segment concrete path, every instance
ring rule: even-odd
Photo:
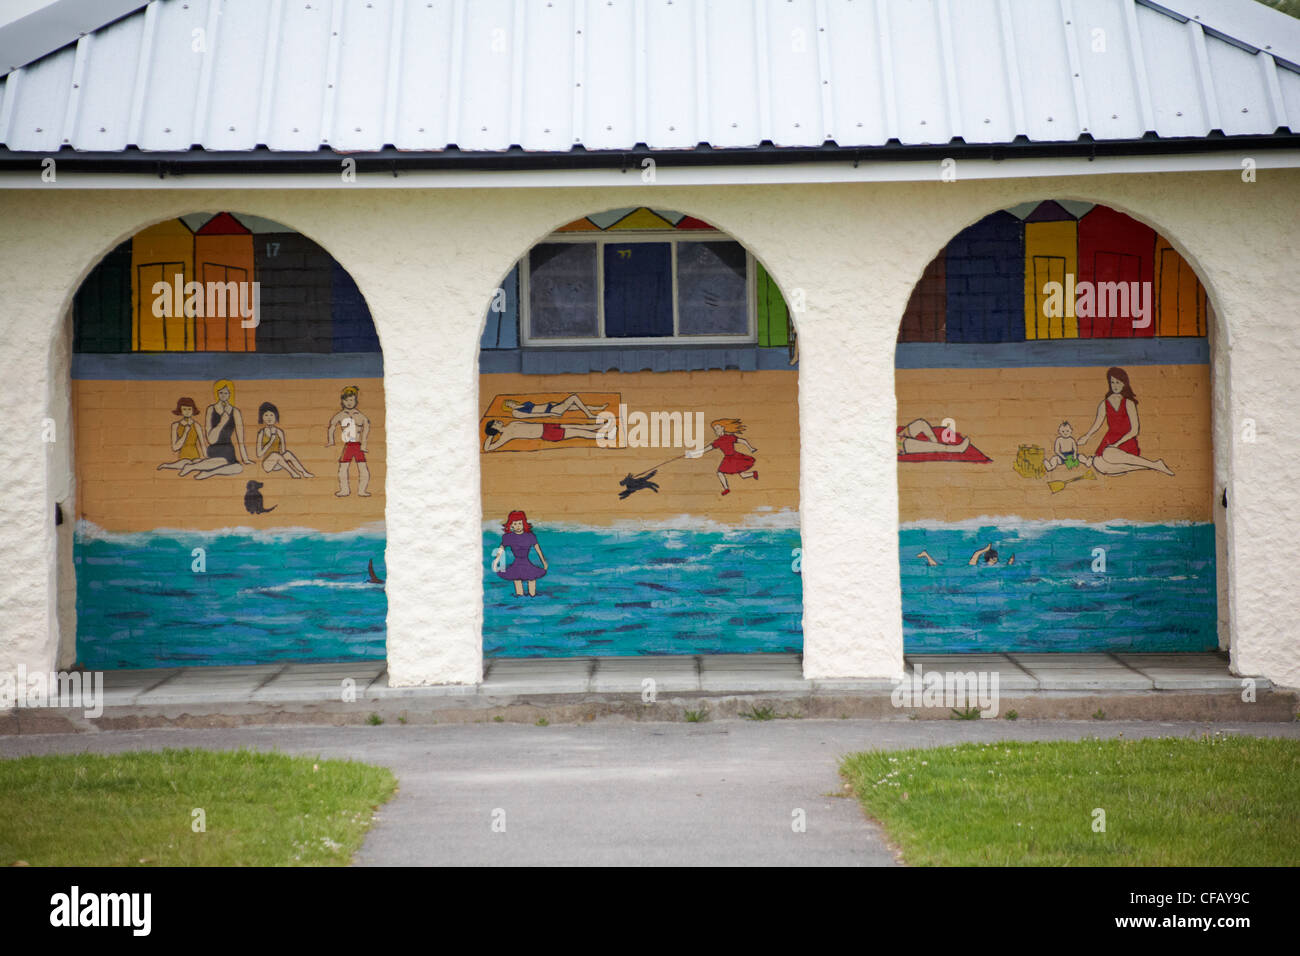
[[[726,720],[696,724],[611,721],[548,727],[503,723],[358,727],[278,727],[187,730],[179,729],[0,737],[0,758],[42,753],[103,753],[168,747],[253,748],[362,760],[390,767],[399,777],[400,791],[381,811],[356,861],[360,865],[889,865],[895,861],[877,826],[864,818],[856,801],[844,798],[836,763],[842,755],[863,749],[938,746],[967,741],[1078,739],[1090,736],[1196,736],[1213,731],[1300,739],[1300,724],[1079,721],[1001,721],[813,720]],[[798,834],[792,827],[795,810],[804,810],[807,831]],[[494,811],[504,811],[505,832],[493,832]]]
[[[985,718],[1010,713],[1037,720],[1080,720],[1099,712],[1114,720],[1177,721],[1290,721],[1300,702],[1297,692],[1231,674],[1226,656],[1208,654],[1002,654],[922,655],[906,658],[906,684],[884,679],[806,680],[800,655],[784,654],[620,658],[504,659],[487,661],[484,681],[479,685],[390,686],[383,662],[260,665],[104,672],[98,710],[82,698],[39,707],[23,701],[0,716],[0,735],[177,728],[196,729],[267,725],[355,725],[379,718],[390,724],[476,723],[501,717],[505,722],[532,725],[541,717],[556,725],[616,717],[648,722],[682,721],[687,711],[704,709],[716,719],[736,718],[763,706],[804,718],[884,719],[906,715],[948,722],[952,711],[975,705]],[[943,693],[935,697],[928,689],[936,678]]]

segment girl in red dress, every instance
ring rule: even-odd
[[[758,472],[752,469],[756,461],[752,456],[735,450],[736,444],[742,444],[751,452],[758,451],[749,441],[740,436],[745,430],[744,424],[738,419],[719,419],[710,424],[717,438],[708,447],[720,450],[724,456],[717,470],[717,475],[723,488],[722,495],[730,494],[727,475],[735,474],[742,478],[758,478]],[[704,453],[703,449],[697,454],[688,454],[689,457],[698,457]]]
[[[1141,457],[1137,438],[1140,426],[1137,409],[1137,400],[1126,372],[1117,366],[1107,369],[1108,394],[1099,404],[1095,421],[1090,430],[1078,444],[1081,449],[1105,423],[1107,429],[1095,453],[1092,466],[1101,475],[1115,475],[1142,469],[1150,469],[1172,476],[1172,472],[1163,460],[1151,460]]]

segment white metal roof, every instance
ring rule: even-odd
[[[911,145],[1073,141],[1086,134],[1099,141],[1186,137],[1264,135],[1300,125],[1300,22],[1263,7],[1244,15],[1239,0],[1201,0],[1196,14],[1184,0],[880,0],[153,0],[147,6],[7,75],[0,83],[0,145],[11,151],[159,151],[332,150],[504,151],[515,145],[530,151],[660,149],[784,147]]]

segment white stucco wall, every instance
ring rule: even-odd
[[[72,293],[98,258],[144,225],[193,211],[226,209],[276,219],[321,243],[353,276],[370,306],[384,351],[388,439],[387,532],[389,672],[393,684],[477,682],[482,675],[477,343],[490,294],[517,257],[557,226],[597,210],[642,204],[687,211],[729,232],[759,256],[788,297],[801,288],[808,309],[797,317],[800,334],[800,403],[805,672],[808,677],[895,676],[902,668],[895,455],[894,348],[900,316],[923,268],[954,233],[992,211],[1032,199],[1069,198],[1104,203],[1149,223],[1196,267],[1215,305],[1216,435],[1235,434],[1216,459],[1229,486],[1223,615],[1236,671],[1300,687],[1300,644],[1289,622],[1300,619],[1300,593],[1289,580],[1300,553],[1294,534],[1300,505],[1283,475],[1288,426],[1300,410],[1293,382],[1300,355],[1291,282],[1300,234],[1300,172],[1262,170],[1250,185],[1233,172],[910,183],[536,189],[143,191],[12,190],[0,192],[0,349],[7,374],[8,426],[14,442],[0,514],[6,573],[0,576],[0,669],[53,667],[59,649],[53,504],[69,477],[46,474],[47,463],[63,460],[39,444],[42,419],[67,420],[66,367],[55,362]],[[852,430],[841,427],[845,395],[865,393]],[[443,410],[435,430],[423,416],[398,412],[437,405]],[[1255,420],[1256,442],[1240,442],[1240,419]],[[847,514],[858,528],[853,549],[843,547]]]

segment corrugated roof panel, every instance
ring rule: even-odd
[[[273,5],[265,0],[224,0],[218,27],[208,102],[208,119],[204,142],[206,148],[218,150],[236,150],[249,149],[250,138],[255,146],[267,48],[268,22],[273,12]]]
[[[1259,127],[1261,121],[1269,116],[1269,93],[1258,63],[1258,56],[1243,55],[1241,51],[1225,43],[1207,43],[1207,51],[1224,133],[1228,135],[1248,134]]]
[[[1145,131],[1133,61],[1134,52],[1127,34],[1127,9],[1132,0],[1074,0],[1073,8],[1077,56],[1085,92],[1090,134],[1097,139],[1128,139],[1141,137]]]
[[[706,35],[700,39],[706,54],[709,114],[716,146],[736,148],[757,146],[766,136],[759,113],[758,86],[758,52],[754,17],[746,14],[747,0],[728,0],[728,2],[704,4]]]
[[[274,48],[275,68],[266,137],[268,147],[279,150],[316,150],[321,144],[321,125],[326,89],[332,13],[332,2],[343,2],[336,0],[284,0],[278,32],[278,42]]]
[[[454,17],[453,0],[417,0],[406,3],[401,49],[400,79],[397,97],[396,147],[413,150],[436,150],[445,147],[451,72],[447,51]]]
[[[1077,138],[1080,132],[1074,97],[1074,86],[1070,71],[1064,20],[1060,3],[1037,0],[1012,0],[1015,51],[1019,61],[1025,107],[1025,133],[1031,141],[1055,141]]]
[[[898,127],[889,134],[904,144],[946,143],[957,133],[951,129],[946,98],[945,65],[936,20],[936,0],[917,0],[917,2],[888,4],[889,39],[894,69],[894,86],[897,99]]]
[[[1141,37],[1157,132],[1160,137],[1204,136],[1209,130],[1198,93],[1198,78],[1194,47],[1186,25],[1146,7],[1139,7],[1135,14]]]
[[[81,148],[114,151],[125,149],[129,144],[130,88],[124,89],[115,82],[122,73],[122,64],[134,64],[139,59],[144,17],[129,17],[95,33],[82,80],[80,115],[72,140]]]
[[[815,147],[827,139],[849,148],[903,144],[1007,143],[1022,135],[1037,142],[1138,139],[1151,127],[1162,137],[1203,137],[1218,125],[1229,135],[1271,134],[1285,116],[1300,124],[1295,62],[1300,62],[1300,31],[1273,11],[1248,10],[1226,0],[1192,20],[1147,0],[154,0],[145,8],[90,35],[89,39],[44,57],[0,82],[0,143],[12,151],[57,150],[65,136],[78,151],[248,149],[374,151],[390,143],[402,150],[505,150],[630,149],[642,141],[653,149],[748,148],[769,140],[780,147]],[[1231,24],[1248,25],[1264,52],[1232,36]]]
[[[1288,126],[1293,132],[1300,131],[1300,74],[1278,69],[1277,77],[1285,110]]]
[[[497,150],[509,147],[509,132],[512,53],[510,34],[513,23],[513,5],[511,0],[474,0],[465,4],[463,33],[461,37],[462,57],[459,118],[456,131],[448,141],[466,150]],[[548,13],[563,17],[563,8],[572,6],[570,1],[546,9]],[[572,45],[572,35],[567,35],[565,41]]]
[[[882,101],[882,69],[880,51],[875,35],[875,4],[870,0],[827,4],[827,30],[831,64],[831,85],[836,141],[841,144],[883,144],[888,138]]]
[[[759,0],[766,3],[768,73],[771,86],[771,125],[768,138],[777,146],[819,146],[827,139],[822,106],[819,54],[819,32],[813,0]]]
[[[994,143],[1008,141],[1015,138],[1014,114],[1010,100],[1010,89],[1004,72],[998,68],[1005,60],[997,0],[961,0],[948,3],[950,26],[953,37],[954,68],[958,82],[960,126],[957,132],[967,143]]]
[[[198,141],[202,124],[194,114],[201,72],[207,55],[201,50],[207,48],[206,30],[210,0],[187,0],[182,3],[155,3],[157,18],[151,53],[148,93],[145,98],[138,138],[139,148],[147,150],[185,150]]]
[[[522,97],[519,121],[525,133],[519,146],[537,150],[567,150],[590,134],[593,138],[587,148],[615,148],[632,134],[634,88],[633,84],[631,23],[622,10],[600,3],[586,5],[580,28],[573,0],[550,5],[523,3],[525,44],[522,50],[521,82],[516,85]],[[584,44],[583,76],[575,76],[575,52],[580,42]],[[586,129],[574,129],[575,100],[580,101]],[[584,43],[588,33],[603,37],[599,44]],[[599,77],[607,82],[586,82],[586,77]]]
[[[18,94],[10,120],[10,130],[7,144],[12,149],[44,152],[59,148],[62,135],[61,126],[71,86],[76,48],[70,46],[39,60],[23,69],[18,88]]]
[[[331,146],[341,151],[373,149],[376,142],[383,143],[383,121],[386,98],[394,0],[367,0],[363,3],[345,3],[343,7],[339,43],[339,58],[332,121]]]
[[[691,39],[694,23],[693,8],[683,0],[643,0],[646,8],[646,50],[648,133],[652,142],[662,148],[694,148],[699,142],[708,140],[708,132],[697,129],[698,106],[694,94],[694,51]]]

